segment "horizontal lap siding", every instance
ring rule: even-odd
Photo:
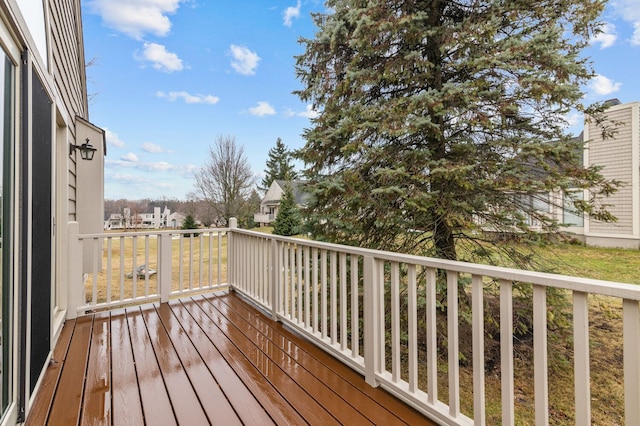
[[[84,80],[85,71],[84,52],[80,49],[81,43],[79,22],[80,24],[79,10],[76,0],[51,0],[50,4],[51,20],[51,34],[53,69],[56,87],[61,97],[68,116],[72,118],[78,115],[88,120]]]
[[[592,220],[590,226],[590,233],[621,235],[628,235],[632,234],[633,214],[632,197],[633,193],[632,180],[632,132],[637,130],[637,123],[631,123],[632,115],[632,107],[608,112],[609,120],[622,122],[617,128],[617,132],[613,138],[602,139],[598,126],[593,123],[588,124],[590,137],[589,144],[589,161],[591,165],[603,166],[602,172],[607,179],[615,179],[623,182],[623,187],[616,193],[604,200],[604,203],[612,205],[608,210],[616,217],[618,221],[608,223]]]
[[[57,93],[61,101],[56,107],[62,110],[69,120],[74,120],[76,116],[80,116],[88,120],[88,105],[86,91],[85,62],[82,39],[82,32],[79,0],[49,0],[50,26],[50,38],[52,53],[51,66]],[[68,177],[69,187],[68,191],[69,195],[68,205],[69,221],[76,220],[75,172],[76,166],[72,159],[69,164]],[[75,141],[76,136],[75,123],[73,121],[65,123],[69,133],[69,142]]]

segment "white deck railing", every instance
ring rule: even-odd
[[[574,388],[560,391],[574,394],[573,417],[576,425],[591,424],[590,357],[590,296],[597,295],[619,301],[622,307],[624,399],[625,424],[640,426],[640,286],[419,257],[277,236],[231,228],[198,231],[198,237],[184,238],[181,231],[70,236],[70,244],[80,253],[82,244],[92,243],[94,268],[84,285],[76,284],[77,314],[124,304],[167,299],[197,291],[220,289],[228,285],[264,308],[276,319],[285,323],[363,375],[369,385],[382,387],[442,424],[486,424],[488,406],[485,371],[485,302],[492,298],[499,306],[500,386],[501,422],[505,425],[516,424],[516,402],[514,351],[514,293],[528,285],[532,293],[533,363],[532,381],[536,425],[549,424],[548,310],[546,289],[555,288],[567,293],[572,303]],[[463,327],[472,327],[472,377],[461,378],[460,337]],[[127,278],[126,273],[143,263],[158,266],[158,277]],[[471,317],[467,322],[459,319],[458,300],[461,296],[471,300]],[[76,258],[69,264],[72,276],[82,275]],[[487,293],[488,282],[497,283],[498,296]],[[446,314],[437,309],[438,299],[446,296]],[[464,410],[461,405],[462,398],[473,398],[472,408]],[[106,294],[99,294],[100,282],[112,283]],[[125,260],[129,252],[137,254],[131,263]],[[461,278],[466,283],[463,294],[459,293]],[[445,362],[438,358],[439,350],[447,354]]]
[[[69,263],[71,281],[68,300],[68,318],[88,312],[156,301],[166,302],[171,298],[227,288],[227,229],[170,230],[77,235],[72,226],[69,253],[77,254]]]
[[[485,358],[485,313],[486,282],[499,282],[500,353],[502,425],[515,425],[516,393],[514,387],[514,290],[528,284],[532,289],[535,422],[541,426],[549,423],[549,384],[546,289],[552,287],[568,292],[572,301],[574,389],[561,391],[575,394],[574,418],[577,425],[591,425],[589,295],[598,295],[622,300],[624,347],[624,400],[625,424],[640,425],[640,286],[405,255],[268,235],[234,229],[229,256],[230,285],[270,311],[273,317],[287,324],[364,375],[369,384],[383,387],[436,420],[446,424],[486,424]],[[471,389],[464,393],[473,397],[473,408],[465,415],[461,410],[461,387],[459,342],[461,322],[458,316],[459,280],[464,277],[469,281],[464,297],[470,297],[472,306],[471,320],[473,349]],[[445,322],[447,366],[438,363],[438,321]],[[446,318],[438,320],[437,300],[441,293],[446,294],[447,305]],[[446,289],[437,289],[437,276],[446,277]],[[446,371],[446,383],[439,383],[438,371]],[[421,359],[419,349],[420,341],[426,346],[426,356]],[[439,396],[441,388],[449,394],[443,402]]]

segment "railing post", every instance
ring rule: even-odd
[[[233,290],[236,283],[236,261],[234,256],[235,250],[233,238],[233,233],[236,228],[237,230],[237,219],[233,217],[229,219],[229,230],[227,234],[227,272],[228,276],[227,279],[230,290]]]
[[[79,222],[68,222],[68,250],[67,254],[68,270],[67,309],[66,319],[73,319],[77,317],[77,308],[82,304],[83,286],[83,252],[82,245],[79,239]]]
[[[640,404],[638,403],[640,396],[640,367],[637,362],[640,356],[640,309],[639,302],[635,300],[623,299],[623,340],[624,384],[625,406],[625,425],[640,425]]]
[[[161,303],[168,303],[172,287],[172,234],[168,233],[159,234],[158,243],[159,271],[158,272],[158,291]]]
[[[270,278],[270,287],[271,309],[272,319],[277,321],[280,302],[279,298],[280,294],[279,290],[281,285],[280,280],[280,263],[279,258],[278,243],[275,239],[271,239]]]
[[[381,372],[382,358],[381,346],[384,342],[383,339],[380,314],[382,301],[380,295],[378,268],[378,261],[370,256],[365,256],[363,260],[364,288],[364,345],[365,379],[367,384],[374,387],[378,387],[378,382],[376,378],[377,374]]]

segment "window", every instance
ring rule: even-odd
[[[584,195],[582,191],[574,191],[564,196],[563,211],[563,223],[567,225],[579,227],[584,227],[584,219],[583,214],[575,210],[574,201],[584,199]]]
[[[547,215],[550,211],[549,192],[540,192],[542,193],[528,194],[519,194],[515,196],[515,200],[519,208],[520,213],[526,218],[527,222],[530,227],[539,227],[541,224],[537,218],[541,214]]]

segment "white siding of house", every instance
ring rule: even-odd
[[[53,53],[52,58],[52,70],[57,88],[67,115],[71,117],[79,116],[88,120],[88,102],[86,93],[85,60],[84,52],[82,48],[82,30],[80,16],[80,6],[77,0],[50,0],[51,25],[51,41]]]
[[[265,206],[276,204],[279,204],[283,194],[284,190],[279,186],[277,182],[274,181],[267,191],[261,203],[261,213],[267,214],[269,209]]]
[[[88,101],[86,91],[85,56],[84,56],[80,8],[80,2],[76,0],[48,0],[49,16],[50,40],[52,53],[50,71],[53,75],[57,98],[56,106],[60,117],[62,117],[67,129],[67,140],[61,140],[57,143],[66,144],[72,142],[76,144],[81,144],[85,141],[76,134],[76,127],[74,120],[76,115],[88,121]],[[68,176],[68,217],[71,222],[77,220],[77,193],[76,186],[78,174],[76,156],[72,155],[69,159],[67,170]],[[103,144],[103,140],[92,140],[92,145],[100,150],[95,157],[103,150],[97,144]],[[96,163],[93,167],[101,167]]]
[[[585,123],[585,137],[588,141],[588,149],[585,156],[587,164],[603,166],[601,173],[608,179],[616,179],[624,185],[614,194],[602,202],[612,206],[607,209],[618,218],[616,222],[607,223],[591,219],[588,223],[585,232],[586,236],[636,239],[640,237],[639,210],[640,197],[639,166],[639,152],[640,146],[639,135],[640,123],[638,113],[640,104],[636,103],[618,105],[610,107],[607,112],[608,117],[611,122],[618,122],[617,132],[613,138],[603,139],[599,128],[594,123]]]

